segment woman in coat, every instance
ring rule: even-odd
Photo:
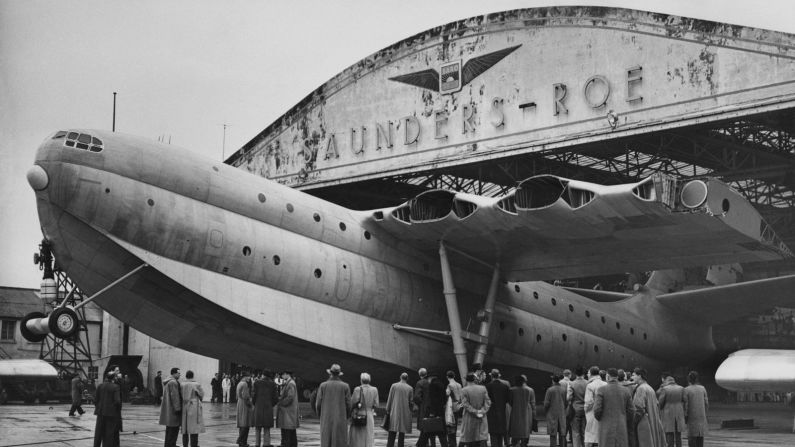
[[[273,373],[270,371],[264,371],[259,380],[256,380],[253,385],[252,403],[254,404],[254,418],[253,425],[255,428],[255,436],[256,442],[255,447],[263,447],[271,445],[270,436],[270,430],[274,424],[273,406],[278,402],[278,391],[273,380]]]
[[[283,384],[281,394],[278,401],[277,418],[276,422],[281,431],[282,440],[281,447],[297,447],[297,438],[296,431],[299,425],[299,409],[297,387],[291,371],[284,371],[282,375]]]
[[[369,374],[365,372],[360,375],[361,385],[355,388],[351,397],[351,403],[353,408],[353,412],[366,415],[366,425],[360,426],[351,425],[349,433],[349,447],[373,447],[374,441],[374,409],[379,404],[378,390],[370,385],[371,378]]]
[[[465,445],[470,444],[475,444],[479,445],[486,442],[489,438],[487,418],[485,417],[491,405],[487,390],[484,386],[476,383],[477,379],[475,373],[468,373],[466,377],[467,384],[462,391],[462,406],[463,410],[462,421],[462,427],[460,443]]]
[[[704,443],[704,438],[708,429],[706,413],[709,405],[708,400],[707,393],[704,387],[698,383],[698,373],[692,370],[688,375],[688,380],[689,386],[685,388],[684,393],[685,419],[687,425],[688,447],[703,447]]]
[[[536,404],[534,391],[526,385],[526,381],[525,377],[520,375],[515,378],[515,386],[510,389],[509,402],[511,408],[509,421],[508,434],[511,445],[519,444],[523,447],[527,447],[531,431],[532,424]]]
[[[187,446],[189,437],[191,447],[198,447],[198,434],[205,432],[202,407],[202,400],[204,395],[203,390],[200,384],[194,380],[194,371],[188,370],[185,375],[185,379],[180,384],[183,401],[182,408],[182,420],[183,446]]]

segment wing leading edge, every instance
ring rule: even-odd
[[[500,197],[485,197],[442,190],[427,191],[399,206],[375,211],[370,218],[374,224],[417,249],[432,255],[441,240],[460,251],[491,264],[499,262],[504,278],[511,281],[539,280],[702,265],[776,260],[792,256],[792,252],[784,245],[749,202],[738,193],[718,180],[695,180],[684,182],[662,173],[634,183],[606,186],[547,175],[532,177],[524,181],[511,193]]]

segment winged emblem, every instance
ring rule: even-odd
[[[442,93],[452,93],[457,91],[521,46],[521,44],[469,59],[462,67],[460,60],[440,66],[441,73],[435,69],[429,69],[390,78],[390,80],[404,83]]]

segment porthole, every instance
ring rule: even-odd
[[[539,333],[536,338],[537,343],[538,342],[541,342],[542,338],[542,337]]]
[[[604,324],[606,324],[606,319],[603,315],[601,318],[601,322]]]
[[[214,166],[213,167],[212,169],[216,172],[220,172],[219,171],[218,167]]]
[[[339,225],[340,230],[345,231],[346,229],[346,225],[342,222],[340,222]]]
[[[110,189],[108,188],[106,188],[105,191],[105,193],[110,193]]]
[[[599,349],[598,345],[594,345],[593,350],[594,348],[594,352],[599,352]]]
[[[345,264],[343,264],[343,269],[347,269],[347,265]]]
[[[722,209],[724,213],[727,213],[729,211],[730,207],[730,203],[728,199],[723,199],[722,204]]]
[[[564,342],[567,341],[567,334],[563,333],[565,334],[562,334],[562,339]]]
[[[505,323],[502,321],[500,321],[499,324],[499,328],[502,330],[504,330],[505,326]]]
[[[318,213],[314,213],[313,216],[314,221],[316,222],[320,222],[321,218],[319,214]]]
[[[647,335],[645,332],[643,335],[644,340],[647,340]]]
[[[365,239],[370,240],[371,238],[371,233],[370,235],[369,231],[364,231],[364,235]]]
[[[633,336],[634,334],[634,328],[630,328],[630,332]]]
[[[524,330],[523,328],[519,328],[518,331],[519,336],[523,336],[524,334]]]
[[[619,331],[620,329],[620,323],[618,322],[616,322],[616,327]]]
[[[314,275],[316,278],[320,278],[322,275],[322,271],[320,269],[316,268],[314,271]]]
[[[151,198],[147,200],[147,202],[149,206],[153,206],[154,204],[154,202]]]
[[[258,200],[262,203],[264,203],[266,201],[266,197],[263,193],[259,193],[258,196]]]
[[[586,317],[589,318],[590,318],[591,314],[590,316],[590,312],[591,311],[587,310],[585,312]]]
[[[520,292],[520,287],[519,285],[515,285],[514,288],[517,293]]]
[[[244,246],[242,251],[243,251],[244,256],[249,256],[251,254],[251,250],[249,246]]]
[[[534,291],[533,293],[533,297],[536,299],[540,298],[539,297],[538,293]]]
[[[288,203],[286,206],[287,211],[291,213],[294,211],[294,208],[292,204]]]
[[[570,312],[574,312],[574,309],[573,305],[570,304],[568,307]]]
[[[555,298],[551,298],[551,302],[553,306],[556,306],[557,302]]]
[[[274,255],[273,258],[273,262],[275,265],[279,265],[280,263],[280,257],[278,255]]]

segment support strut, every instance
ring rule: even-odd
[[[479,343],[474,356],[474,362],[483,365],[487,351],[488,341],[494,307],[496,302],[497,288],[499,284],[499,263],[495,264],[493,274],[484,307],[484,314],[485,314],[480,326],[479,334],[484,340],[483,342]]]
[[[467,370],[467,353],[462,334],[456,292],[444,242],[440,240],[439,247],[439,251],[444,294],[450,327],[450,333],[453,343],[454,353],[459,371],[460,377],[465,377]]]

